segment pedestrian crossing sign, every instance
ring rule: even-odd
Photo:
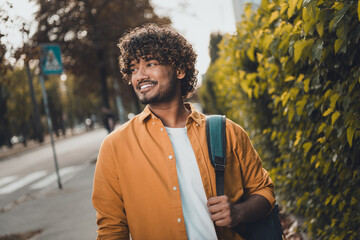
[[[41,44],[41,66],[42,74],[46,75],[55,74],[61,74],[63,71],[63,69],[61,61],[61,55],[60,48],[58,45],[52,44]]]

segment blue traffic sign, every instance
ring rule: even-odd
[[[63,71],[63,69],[61,61],[61,55],[60,48],[58,45],[52,44],[40,44],[41,48],[41,57],[40,62],[42,74],[46,75],[57,74],[61,74]]]

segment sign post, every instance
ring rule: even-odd
[[[53,135],[52,123],[50,115],[47,96],[44,81],[44,75],[61,74],[63,71],[61,60],[61,54],[60,49],[58,45],[50,44],[40,44],[41,49],[40,66],[41,71],[40,72],[39,78],[42,90],[43,100],[46,114],[47,118],[47,123],[49,128],[49,132],[53,153],[58,184],[59,189],[62,189],[61,178],[59,173],[59,169],[55,147]]]

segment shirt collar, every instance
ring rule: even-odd
[[[186,108],[191,110],[191,113],[188,118],[186,124],[191,122],[191,119],[197,123],[197,124],[202,125],[202,118],[203,114],[202,114],[196,110],[194,106],[190,103],[188,102],[184,103],[184,104]],[[139,115],[139,119],[141,123],[145,121],[148,117],[153,116],[151,117],[155,119],[157,118],[151,111],[148,105],[144,108],[144,109]]]

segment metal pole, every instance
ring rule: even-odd
[[[60,177],[58,164],[54,141],[52,129],[52,123],[49,111],[47,97],[44,81],[44,77],[41,72],[39,75],[39,77],[42,90],[43,100],[46,114],[47,118],[47,121],[49,129],[49,133],[51,140],[51,142],[53,153],[55,165],[55,168],[57,177],[58,185],[59,189],[62,189],[61,179]]]
[[[25,64],[27,72],[28,78],[29,87],[31,99],[33,107],[34,115],[34,123],[36,136],[39,142],[42,143],[44,140],[43,132],[40,119],[40,115],[38,109],[34,91],[33,82],[29,65],[29,62],[25,60]]]

